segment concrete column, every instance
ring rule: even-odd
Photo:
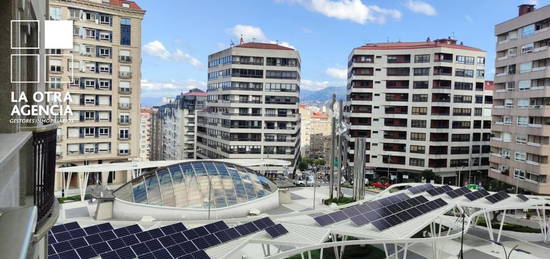
[[[353,198],[356,200],[360,200],[364,199],[365,185],[365,160],[366,142],[366,138],[355,138],[354,159],[354,166],[353,171],[354,175],[353,188]]]

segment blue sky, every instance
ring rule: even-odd
[[[143,61],[142,66],[142,98],[147,105],[163,97],[169,97],[193,87],[205,88],[207,75],[207,58],[209,54],[228,47],[231,41],[238,43],[240,33],[249,41],[277,42],[295,47],[300,53],[302,61],[302,87],[306,89],[321,89],[328,86],[345,86],[345,70],[348,56],[351,50],[368,42],[405,41],[423,41],[428,37],[434,39],[452,36],[467,45],[485,49],[488,53],[487,80],[493,77],[495,38],[493,34],[494,25],[517,15],[517,5],[535,1],[539,7],[549,4],[550,0],[352,0],[142,0],[136,0],[139,5],[147,11],[142,26]]]

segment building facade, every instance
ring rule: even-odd
[[[150,160],[152,151],[152,130],[153,112],[152,108],[141,108],[140,111],[140,154],[139,158],[143,161]]]
[[[198,116],[197,153],[198,158],[256,158],[283,159],[291,162],[290,169],[267,165],[263,167],[254,169],[267,173],[277,173],[286,170],[293,171],[299,154],[300,144],[300,118],[298,110],[300,75],[300,56],[296,50],[275,44],[259,43],[250,42],[241,44],[209,55],[207,110]]]
[[[324,154],[319,153],[322,148],[319,149],[319,143],[314,143],[313,135],[319,135],[316,140],[323,139],[322,136],[331,136],[331,120],[328,114],[321,112],[319,108],[312,106],[300,105],[299,109],[301,121],[300,133],[301,147],[302,156],[307,157],[324,157]]]
[[[159,115],[162,135],[158,138],[161,142],[162,149],[160,157],[160,160],[183,160],[196,158],[196,134],[197,128],[196,119],[197,111],[204,109],[206,102],[206,93],[199,89],[193,89],[186,93],[179,95],[168,104],[161,106]]]
[[[140,107],[141,23],[145,12],[135,3],[130,1],[104,0],[74,0],[66,1],[52,0],[49,4],[51,20],[73,20],[73,50],[54,50],[48,58],[49,83],[47,87],[49,91],[57,91],[70,94],[72,114],[67,116],[67,120],[58,127],[57,166],[61,167],[129,161],[140,157]],[[98,172],[91,175],[89,181],[106,184],[121,184],[130,179],[129,174],[123,173]],[[66,175],[64,180],[59,174],[56,184],[57,189],[65,189],[78,186],[77,178]]]
[[[383,176],[400,181],[405,174],[409,178],[421,179],[419,173],[430,169],[446,183],[478,182],[488,170],[489,161],[492,91],[486,90],[484,78],[485,68],[485,52],[479,49],[466,46],[452,39],[428,40],[424,42],[404,42],[368,44],[354,49],[349,57],[347,97],[344,113],[345,119],[350,126],[347,136],[348,166],[352,167],[354,159],[354,137],[367,137],[367,148],[366,157],[367,173],[375,176]],[[462,175],[461,179],[457,181],[458,175]]]
[[[548,156],[550,152],[549,140],[550,134],[550,115],[546,114],[550,104],[550,93],[546,93],[546,87],[550,85],[550,75],[548,67],[550,60],[549,46],[550,42],[550,5],[536,10],[534,5],[520,5],[519,10],[519,16],[495,26],[495,34],[497,38],[496,50],[495,99],[493,110],[493,137],[491,141],[491,170],[488,176],[529,192],[545,194],[550,194],[550,185],[547,179],[549,172]]]

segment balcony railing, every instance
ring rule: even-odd
[[[125,87],[119,87],[119,91],[117,91],[121,94],[131,94],[132,90],[131,92],[131,88]]]
[[[132,62],[132,57],[130,56],[119,56],[119,61],[123,63],[128,63]]]
[[[119,109],[129,109],[131,108],[131,104],[129,103],[119,103]]]
[[[128,79],[132,77],[132,72],[121,72],[123,71],[119,72],[119,78],[126,79]]]
[[[33,152],[34,159],[33,170],[34,168],[33,191],[33,199],[34,203],[37,208],[37,225],[41,226],[48,217],[52,214],[52,210],[55,198],[54,193],[55,168],[56,156],[56,150],[57,130],[55,129],[39,132],[33,132],[33,141],[32,141],[34,153]]]

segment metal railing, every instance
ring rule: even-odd
[[[37,208],[37,225],[41,226],[44,222],[51,214],[55,198],[54,193],[55,167],[56,157],[56,150],[57,130],[55,129],[39,132],[33,132],[33,139],[32,143],[34,152],[33,154],[34,158],[33,171],[34,171],[33,186],[33,200],[34,204]]]

